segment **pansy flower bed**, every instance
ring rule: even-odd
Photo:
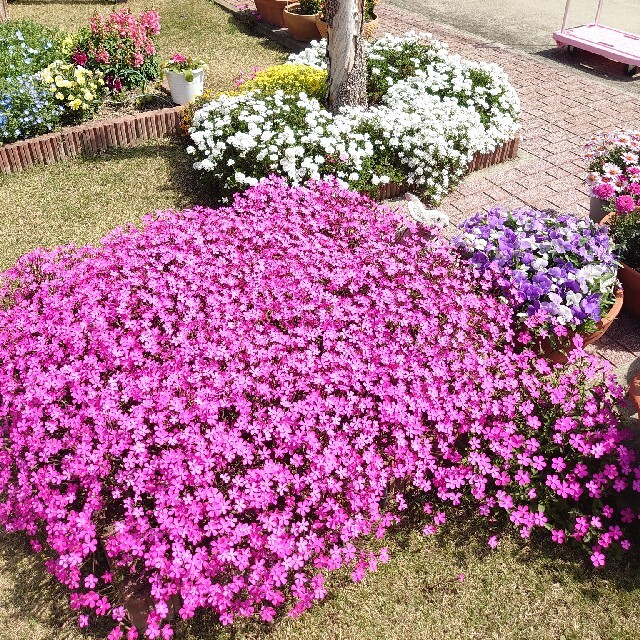
[[[291,82],[283,83],[280,91],[264,93],[253,81],[241,95],[222,95],[195,112],[189,131],[192,143],[187,151],[197,158],[193,166],[224,196],[255,184],[272,173],[282,175],[293,185],[332,174],[356,190],[375,194],[382,183],[402,183],[436,203],[456,184],[476,152],[487,153],[516,135],[520,113],[517,94],[499,66],[468,61],[449,53],[447,47],[425,34],[409,33],[402,37],[386,36],[367,46],[369,109],[349,108],[336,115],[331,114],[319,99],[316,84],[309,91],[291,90]],[[322,71],[326,70],[326,43],[323,39],[289,60],[292,65],[304,65]]]
[[[505,277],[501,288],[519,323],[532,327],[543,324],[554,328],[565,327],[589,333],[613,305],[617,287],[617,262],[607,230],[588,220],[581,219],[569,214],[553,214],[525,208],[512,211],[495,207],[486,212],[479,212],[461,225],[462,232],[453,242],[478,273],[494,271]]]
[[[438,236],[397,232],[408,224],[400,215],[340,187],[335,180],[293,188],[274,178],[249,190],[227,208],[169,212],[146,219],[143,229],[117,229],[95,247],[35,250],[2,275],[0,314],[0,522],[9,531],[26,531],[35,550],[47,552],[47,569],[69,588],[83,627],[98,615],[115,620],[111,640],[130,632],[112,591],[113,572],[98,572],[104,550],[116,571],[131,571],[147,584],[154,604],[146,636],[170,638],[172,630],[165,622],[169,602],[178,594],[184,619],[207,607],[225,624],[251,615],[268,622],[284,611],[295,617],[326,595],[327,573],[348,566],[357,582],[387,554],[372,555],[362,543],[370,535],[382,538],[411,502],[425,510],[425,533],[434,533],[452,507],[475,508],[479,516],[512,524],[524,538],[540,532],[558,543],[580,542],[598,567],[610,551],[631,546],[623,526],[636,516],[624,502],[624,492],[640,489],[640,472],[615,415],[621,392],[600,360],[576,349],[569,368],[555,367],[515,342],[511,307],[491,294],[492,277],[476,277]],[[406,492],[388,496],[393,485],[406,485]]]

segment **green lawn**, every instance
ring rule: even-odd
[[[486,531],[478,531],[473,521],[452,523],[444,534],[428,539],[414,532],[399,532],[390,537],[391,562],[356,586],[342,572],[330,578],[328,599],[296,621],[286,618],[269,627],[249,622],[231,630],[220,628],[207,612],[188,623],[177,625],[177,640],[396,640],[463,640],[467,639],[598,640],[637,639],[640,626],[640,581],[636,567],[621,563],[597,574],[571,550],[505,540],[495,552],[488,551]],[[161,141],[132,149],[115,151],[93,159],[78,160],[0,178],[0,270],[9,267],[22,254],[38,246],[96,242],[113,227],[127,223],[139,224],[141,216],[157,209],[178,208],[207,203],[207,196],[193,175],[180,141]],[[67,604],[66,591],[44,572],[42,559],[30,552],[20,536],[0,535],[0,640],[37,640],[105,638],[104,629],[81,633]],[[244,32],[224,11],[204,0],[155,0],[163,22],[161,49],[167,55],[179,49],[209,60],[211,85],[223,90],[243,69],[281,61],[285,55],[268,43]],[[69,27],[83,23],[94,10],[109,10],[112,4],[76,1],[11,4],[12,17],[33,17],[49,24]],[[136,11],[147,6],[148,2],[133,2]],[[463,582],[456,580],[460,573],[466,574]]]

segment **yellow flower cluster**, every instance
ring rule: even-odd
[[[95,110],[99,104],[104,82],[101,72],[93,72],[81,66],[77,66],[57,59],[40,73],[40,81],[54,96],[57,102],[64,110],[63,114],[67,115],[69,120],[81,120]]]
[[[286,94],[297,94],[304,91],[308,96],[323,102],[327,91],[327,71],[300,64],[285,64],[272,66],[256,73],[253,77],[239,85],[235,90],[221,92],[210,90],[206,91],[192,103],[186,106],[183,116],[182,127],[185,135],[190,127],[194,113],[204,105],[218,97],[223,93],[230,96],[239,95],[246,92],[259,90],[263,95],[272,95],[278,90],[282,90]]]
[[[282,90],[286,94],[297,94],[303,91],[310,97],[323,101],[327,90],[327,72],[304,65],[290,64],[283,64],[270,67],[262,71],[257,72],[253,78],[248,80],[239,87],[237,92],[242,93],[259,89],[264,95],[272,95],[278,90]]]

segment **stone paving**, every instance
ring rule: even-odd
[[[580,155],[585,141],[593,132],[621,127],[636,128],[640,125],[640,99],[592,79],[558,67],[525,53],[514,51],[449,27],[431,22],[421,16],[384,4],[378,7],[381,31],[398,34],[413,30],[430,32],[437,38],[449,44],[450,50],[470,59],[497,63],[507,72],[519,95],[522,107],[522,127],[519,157],[514,161],[469,175],[456,190],[446,198],[440,208],[447,213],[454,225],[478,210],[498,204],[510,208],[527,205],[540,209],[588,214],[589,196],[584,182],[585,164]],[[632,375],[640,370],[640,322],[622,314],[596,346],[595,351],[613,363],[623,381],[630,382]]]

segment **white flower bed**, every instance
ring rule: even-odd
[[[250,92],[236,96],[222,95],[195,113],[190,133],[193,143],[187,151],[196,156],[195,169],[204,171],[222,192],[233,192],[255,184],[273,172],[284,176],[293,184],[332,174],[354,189],[375,193],[379,185],[391,181],[404,182],[437,204],[464,173],[475,152],[487,153],[516,135],[520,110],[517,95],[503,71],[496,65],[470,62],[449,53],[446,46],[432,39],[429,34],[410,33],[401,38],[386,36],[367,46],[370,106],[367,110],[350,108],[334,116],[317,101],[303,93],[288,95],[280,91],[273,96]],[[300,54],[290,56],[289,62],[326,70],[326,41],[315,42]]]

